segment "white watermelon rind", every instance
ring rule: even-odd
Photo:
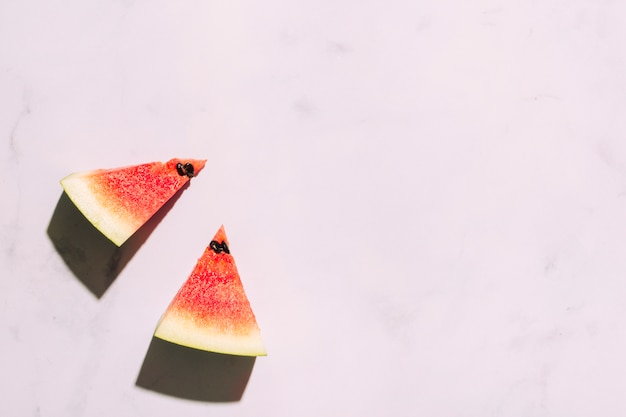
[[[242,356],[266,356],[267,352],[263,343],[259,329],[251,329],[249,333],[245,335],[239,335],[225,334],[214,329],[198,326],[192,319],[183,317],[174,313],[166,313],[159,323],[155,332],[154,336],[164,340],[184,346],[197,349],[218,353]]]
[[[60,182],[66,194],[83,215],[105,236],[117,246],[121,246],[127,239],[135,233],[138,227],[126,218],[119,215],[101,204],[96,195],[89,185],[94,172],[87,172],[85,173],[77,173],[71,174],[61,180]]]

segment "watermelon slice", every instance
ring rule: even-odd
[[[230,253],[227,236],[222,225],[198,261],[195,268],[173,300],[159,322],[154,335],[159,338],[184,346],[213,352],[245,356],[265,356],[266,352],[255,317],[241,282],[233,257]]]
[[[165,163],[157,162],[112,169],[102,169],[71,174],[60,181],[68,197],[92,224],[116,245],[120,246],[132,235],[193,177],[205,167],[206,160],[182,159],[172,159]]]

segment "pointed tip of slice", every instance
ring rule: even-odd
[[[201,159],[188,159],[184,162],[191,163],[194,167],[194,172],[195,172],[194,176],[198,176],[196,175],[205,167],[207,160],[205,159],[199,160]]]
[[[213,240],[219,242],[223,242],[229,245],[229,243],[225,230],[224,225],[221,225],[220,227],[213,238]]]
[[[187,174],[190,178],[197,176],[201,170],[205,167],[207,160],[205,159],[196,159],[174,158],[170,160],[165,164],[171,169],[175,169],[175,166],[178,171],[179,175]],[[181,169],[179,164],[180,164],[186,167]],[[187,168],[187,165],[191,165],[190,169]]]

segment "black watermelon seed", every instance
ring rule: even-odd
[[[227,245],[223,240],[221,243],[214,240],[212,240],[209,245],[210,247],[214,252],[220,254],[218,253],[224,252],[228,254],[231,254]]]
[[[183,164],[179,162],[176,166],[177,171],[180,176],[185,176],[185,175],[191,178],[193,177],[195,173],[195,169],[191,163],[187,163]]]
[[[188,163],[184,164],[183,168],[185,171],[187,176],[190,178],[194,176],[194,168],[192,164],[191,163]]]

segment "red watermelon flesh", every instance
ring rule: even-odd
[[[204,168],[206,160],[184,159],[176,158],[166,162],[155,162],[112,169],[102,169],[71,174],[60,181],[67,195],[91,223],[116,245],[120,246],[162,207],[179,190]]]
[[[176,295],[158,324],[155,333],[156,337],[185,346],[208,351],[243,356],[265,356],[266,352],[255,317],[245,292],[233,257],[230,252],[224,227],[222,226],[202,255],[192,273]]]

